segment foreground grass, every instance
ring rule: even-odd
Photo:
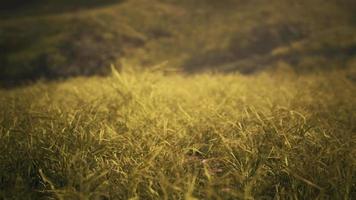
[[[181,75],[165,75],[147,72],[136,73],[124,72],[120,73],[114,72],[113,77],[105,78],[75,79],[61,83],[39,84],[30,87],[0,92],[0,199],[181,199],[352,199],[356,194],[356,159],[356,126],[356,90],[355,85],[340,73],[336,73],[299,77],[291,75],[273,76],[266,74],[247,77],[236,74],[230,75],[208,74],[185,77]]]

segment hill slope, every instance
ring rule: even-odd
[[[270,1],[252,0],[254,1],[232,0],[215,1],[209,0],[187,1],[149,0],[129,0],[127,1],[107,1],[109,4],[97,5],[95,0],[92,4],[84,4],[80,1],[53,1],[45,3],[30,4],[26,7],[14,9],[10,14],[5,13],[0,21],[0,79],[4,82],[8,82],[27,79],[36,79],[41,77],[54,78],[81,75],[106,74],[111,63],[120,66],[121,60],[142,66],[151,66],[167,61],[171,66],[188,71],[199,71],[207,69],[214,69],[222,71],[231,71],[238,70],[248,73],[279,65],[289,66],[299,71],[307,72],[314,69],[323,69],[353,67],[356,48],[355,13],[355,3],[349,0],[337,1],[332,0],[326,1],[315,0],[302,2],[290,0],[286,1],[276,0]]]

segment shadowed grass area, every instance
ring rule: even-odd
[[[117,3],[121,3],[125,0],[25,0],[27,1],[19,0],[3,0],[0,6],[0,10],[1,12],[0,17],[8,19],[15,18],[39,16],[43,16],[51,14],[77,12],[93,8],[99,8],[104,6],[108,6]]]
[[[352,199],[356,194],[355,126],[356,92],[355,84],[345,77],[345,72],[335,72],[298,76],[294,74],[263,73],[254,76],[211,74],[202,74],[193,76],[165,75],[159,72],[123,70],[119,73],[115,71],[109,78],[79,78],[60,83],[38,84],[29,87],[0,92],[0,198],[17,198],[36,199],[47,197],[59,199],[267,199]]]

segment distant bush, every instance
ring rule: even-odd
[[[262,25],[254,27],[254,28],[246,33],[237,33],[231,40],[229,49],[234,55],[237,59],[245,58],[249,56],[257,55],[261,55],[271,53],[272,50],[280,46],[290,45],[289,44],[294,41],[303,39],[306,35],[301,29],[300,25],[291,24],[287,24],[279,23],[281,24],[267,25]]]
[[[26,24],[20,23],[8,26],[0,41],[0,46],[4,54],[0,56],[1,67],[0,80],[5,83],[9,81],[16,82],[23,80],[35,80],[42,77],[52,79],[82,75],[86,76],[91,75],[103,75],[109,72],[108,68],[111,64],[116,63],[124,54],[125,47],[137,47],[142,46],[145,42],[145,38],[134,32],[124,28],[120,29],[121,24],[108,22],[105,16],[101,18],[73,18],[51,22],[46,20],[40,20],[34,23],[34,26],[28,27]]]

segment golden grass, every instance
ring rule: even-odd
[[[59,83],[39,83],[33,86],[0,92],[0,199],[185,199],[352,199],[356,194],[355,182],[356,148],[355,126],[356,116],[355,85],[340,72],[307,76],[262,74],[251,76],[244,76],[237,74],[202,74],[193,76],[175,75],[165,75],[159,72],[118,72],[114,71],[110,78],[79,78]]]

